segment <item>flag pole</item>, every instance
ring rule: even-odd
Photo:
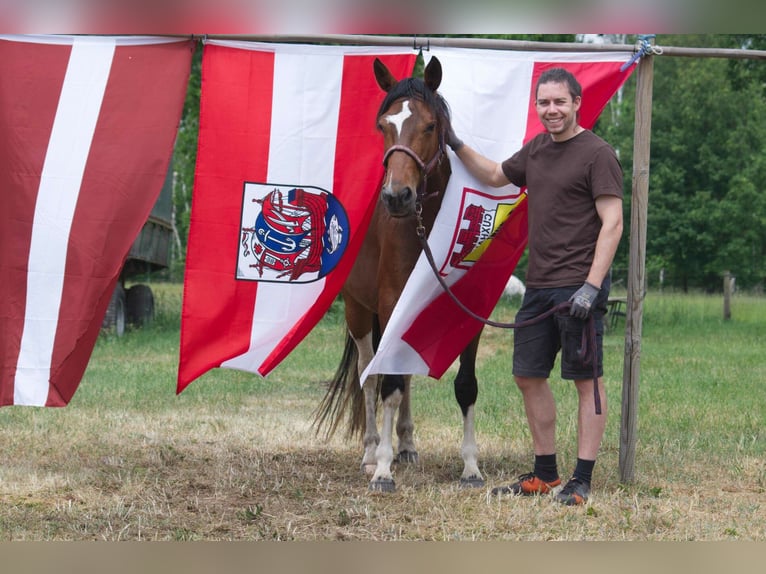
[[[358,34],[322,34],[290,35],[278,34],[268,35],[207,34],[195,37],[203,39],[274,43],[297,43],[405,47],[412,47],[418,49],[419,44],[426,43],[431,47],[469,48],[514,51],[571,52],[622,52],[635,53],[636,44],[604,44],[569,42],[554,42],[462,37],[417,36],[418,41],[413,47],[413,37],[409,35],[405,36],[362,35]],[[712,58],[766,60],[766,50],[760,50],[729,48],[710,48],[662,46],[662,54],[666,56],[694,58]]]

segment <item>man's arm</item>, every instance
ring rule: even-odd
[[[605,195],[598,197],[595,201],[596,209],[602,222],[602,226],[596,244],[594,257],[588,277],[587,282],[595,286],[600,287],[610,268],[622,235],[623,227],[622,199],[616,196]]]
[[[469,172],[481,182],[486,185],[493,187],[501,187],[510,184],[502,169],[501,164],[487,158],[463,143],[456,135],[451,125],[450,125],[447,132],[447,143],[453,150]]]
[[[594,258],[587,279],[579,290],[574,293],[570,300],[572,304],[569,314],[585,320],[591,312],[592,305],[596,298],[613,260],[622,234],[623,225],[622,220],[622,201],[620,197],[607,195],[598,197],[595,201],[598,214],[602,222],[602,226],[596,244]]]
[[[493,187],[501,187],[509,184],[510,182],[502,170],[501,164],[486,157],[466,145],[462,145],[456,153],[459,158],[469,172],[481,182],[486,185]]]

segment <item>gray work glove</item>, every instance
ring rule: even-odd
[[[455,152],[457,152],[463,147],[464,143],[462,140],[458,138],[450,122],[448,126],[445,139],[447,144]]]
[[[572,303],[570,310],[570,315],[581,319],[585,319],[589,316],[593,304],[600,290],[599,288],[594,286],[586,281],[573,295],[570,299]]]

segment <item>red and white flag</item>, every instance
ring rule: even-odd
[[[379,56],[397,77],[410,76],[417,56],[408,49],[247,43],[208,41],[203,52],[199,145],[186,265],[177,392],[214,367],[232,368],[267,375],[313,328],[336,297],[354,261],[372,213],[382,175],[382,141],[374,126],[377,110],[384,96],[373,75],[373,60]]]
[[[159,195],[171,157],[188,81],[193,45],[189,40],[135,37],[0,36],[0,249],[0,405],[65,406],[72,397],[88,364],[109,300],[127,254]]]
[[[443,79],[439,90],[449,103],[456,133],[472,147],[488,157],[502,161],[543,130],[533,105],[534,87],[541,73],[550,67],[565,67],[573,72],[583,87],[583,102],[580,111],[580,125],[591,128],[608,101],[632,72],[619,70],[631,55],[623,53],[541,53],[439,48],[432,48],[426,57],[437,56],[443,67]],[[452,172],[441,209],[428,240],[437,266],[444,280],[462,303],[480,316],[489,317],[526,246],[527,236],[527,205],[525,192],[512,185],[497,189],[484,186],[467,173],[459,159],[449,150]],[[457,306],[438,283],[425,257],[421,256],[398,302],[373,359],[361,377],[362,382],[372,373],[419,374],[440,378],[482,326]]]

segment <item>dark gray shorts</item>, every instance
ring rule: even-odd
[[[581,347],[583,332],[587,322],[567,314],[555,314],[541,321],[525,327],[515,329],[514,338],[513,375],[537,378],[548,378],[554,366],[557,354],[561,350],[561,378],[569,380],[593,379],[593,366],[578,356],[578,351]],[[537,289],[527,288],[521,307],[515,318],[516,323],[536,317],[560,303],[568,300],[579,289],[580,285],[568,287]],[[596,332],[597,364],[597,374],[600,378],[603,374],[603,322],[610,285],[606,279],[593,305]]]

